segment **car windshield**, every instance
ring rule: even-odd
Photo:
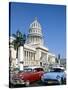
[[[31,72],[33,70],[30,68],[26,68],[25,70],[24,68],[24,72]]]
[[[43,69],[41,68],[35,68],[34,70],[38,72],[41,71],[43,71]]]
[[[58,68],[54,68],[49,71],[51,72],[63,72],[65,70]]]

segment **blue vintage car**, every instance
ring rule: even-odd
[[[66,83],[66,73],[63,67],[53,67],[55,68],[51,68],[53,69],[48,72],[43,74],[43,77],[42,75],[41,79],[44,84],[62,84]]]

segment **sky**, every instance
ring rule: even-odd
[[[26,3],[12,2],[9,8],[10,14],[9,13],[10,19],[10,31],[11,35],[15,33],[16,33],[17,30],[20,30],[21,32],[26,34],[27,35],[29,30],[29,26],[34,20],[36,16],[38,20],[38,21],[41,25],[42,26],[42,30],[44,42],[44,46],[48,48],[49,48],[49,50],[50,52],[55,54],[57,57],[59,53],[61,58],[65,58],[66,56],[66,6],[62,5],[57,5],[41,4],[34,4],[28,3],[30,4]]]

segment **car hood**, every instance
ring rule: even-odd
[[[58,77],[56,76],[62,77],[63,73],[64,72],[50,72],[43,74],[43,77],[46,79],[56,79]]]
[[[23,72],[18,74],[20,76],[25,76],[30,74],[30,72]]]

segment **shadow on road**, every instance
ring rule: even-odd
[[[28,87],[34,87],[47,86],[58,86],[58,84],[45,84],[40,81],[36,81],[38,82],[35,82],[29,85]],[[19,84],[20,85],[16,84],[18,85],[9,84],[9,88],[23,88],[27,86],[23,85]],[[67,84],[62,84],[65,85]]]

